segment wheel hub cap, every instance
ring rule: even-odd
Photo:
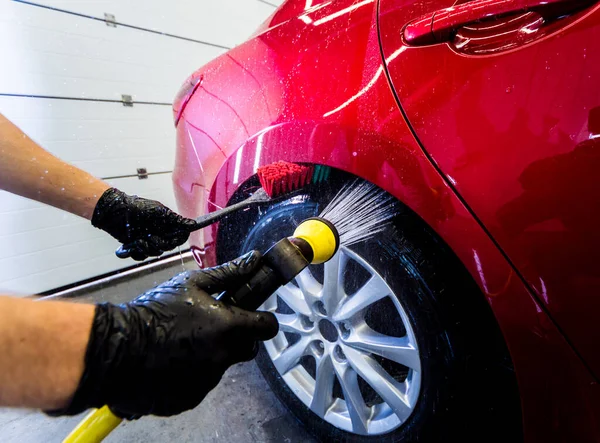
[[[403,308],[386,282],[367,261],[349,249],[342,247],[333,259],[324,265],[322,282],[316,279],[310,268],[302,272],[295,281],[281,288],[261,308],[274,312],[280,324],[280,332],[274,339],[265,343],[265,347],[275,367],[285,382],[304,404],[320,417],[338,428],[360,435],[376,435],[390,432],[406,421],[414,409],[420,392],[421,371],[420,358],[413,329]],[[386,335],[386,331],[374,330],[368,318],[369,309],[387,296],[392,302],[398,318],[402,323],[405,332],[402,336]],[[355,271],[349,267],[350,261],[368,275],[366,281],[351,294],[347,294],[345,282]]]
[[[324,319],[319,322],[319,330],[322,335],[327,341],[332,342],[336,342],[338,338],[338,333],[335,327],[331,322],[326,319]]]

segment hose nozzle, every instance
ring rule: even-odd
[[[340,239],[337,230],[329,221],[319,218],[311,218],[302,222],[297,228],[292,237],[282,239],[270,248],[264,255],[262,259],[263,264],[247,283],[240,287],[220,294],[217,299],[248,310],[256,310],[272,294],[281,286],[290,282],[304,269],[311,264],[318,264],[323,263],[331,259],[339,248]]]
[[[339,233],[333,224],[325,219],[317,217],[304,220],[294,231],[293,238],[298,238],[307,242],[312,250],[312,258],[304,255],[311,264],[321,264],[331,259],[335,254],[339,248],[340,240]]]

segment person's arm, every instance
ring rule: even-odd
[[[42,148],[0,113],[0,189],[47,204],[91,220],[96,204],[105,191],[110,188],[108,184],[84,171],[59,159]]]
[[[163,252],[171,250],[187,241],[190,232],[196,228],[195,220],[182,217],[159,202],[125,194],[86,172],[57,158],[38,145],[10,121],[0,114],[0,189],[62,209],[90,220],[94,226],[110,234],[124,245],[118,253],[119,258],[131,257],[136,260],[142,260],[150,256],[160,256]]]
[[[95,306],[62,302],[40,302],[0,295],[0,406],[26,407],[45,409],[60,409],[67,405],[78,384],[84,369],[84,358],[95,310]]]
[[[233,364],[253,358],[257,351],[256,342],[274,337],[278,329],[277,319],[270,313],[245,311],[214,300],[210,295],[244,285],[261,266],[260,253],[255,251],[237,259],[214,268],[184,272],[128,303],[117,305],[107,303],[91,305],[46,301],[36,301],[0,296],[0,406],[16,406],[45,409],[51,415],[73,415],[93,407],[109,406],[113,412],[124,418],[133,418],[149,414],[168,416],[193,408],[216,386],[226,369]]]

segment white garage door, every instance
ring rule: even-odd
[[[171,174],[174,158],[174,132],[170,104],[179,86],[190,73],[228,48],[244,40],[274,9],[275,1],[256,0],[180,1],[136,0],[103,1],[52,0],[33,2],[0,0],[0,111],[49,151],[107,181],[126,192],[159,200],[171,207],[175,207],[171,183]],[[40,204],[0,191],[0,291],[26,295],[48,291],[133,265],[132,261],[118,259],[113,255],[118,243],[85,220]],[[145,168],[149,174],[148,179],[138,179],[137,168]],[[133,106],[123,106],[122,94],[132,96]],[[115,27],[104,22],[105,13],[114,15]]]

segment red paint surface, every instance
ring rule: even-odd
[[[310,2],[308,11],[304,1],[288,1],[273,17],[278,23],[269,29],[202,68],[203,83],[190,100],[177,127],[178,145],[174,181],[180,212],[191,217],[226,204],[239,185],[255,173],[257,167],[281,160],[325,164],[353,173],[385,189],[414,210],[448,243],[476,280],[491,305],[511,351],[522,398],[525,432],[528,441],[598,441],[599,435],[600,394],[594,379],[518,275],[530,276],[515,256],[516,269],[512,267],[427,157],[415,139],[391,92],[380,52],[375,1]],[[516,102],[486,101],[479,107],[460,107],[461,81],[473,100],[499,84],[499,79],[484,80],[484,71],[448,71],[444,61],[431,59],[425,53],[432,50],[456,56],[447,46],[410,49],[400,46],[403,23],[449,4],[439,1],[421,1],[401,20],[385,28],[384,47],[399,92],[418,134],[441,168],[457,182],[457,188],[478,216],[499,226],[488,226],[495,236],[500,227],[498,210],[527,193],[520,177],[524,169],[543,158],[572,153],[582,140],[576,138],[569,147],[559,148],[558,128],[577,125],[580,114],[561,114],[562,119],[550,126],[554,134],[539,147],[533,142],[544,128],[544,109],[551,108],[554,88],[547,89],[544,101],[535,104],[540,115],[531,115],[520,125],[531,129],[524,144],[506,138],[517,114]],[[528,184],[543,201],[564,204],[583,173],[569,173],[568,178],[544,171],[545,187]],[[507,223],[515,233],[512,242],[518,245],[530,228],[524,218],[507,216]],[[215,229],[205,231],[204,265],[213,265]],[[578,189],[581,199],[573,206],[584,207],[598,196],[592,190]],[[573,81],[565,84],[574,103],[599,97],[575,97],[579,86]],[[382,26],[397,13],[400,2],[391,5],[382,19]],[[424,51],[419,63],[395,64]],[[526,94],[517,82],[515,94],[503,92],[514,100]],[[535,213],[534,203],[526,202],[518,213]],[[521,70],[534,74],[537,68],[521,60]],[[448,131],[464,123],[462,138]],[[595,281],[590,277],[588,298],[593,299]],[[571,300],[564,296],[561,303],[584,303],[581,297]],[[549,252],[530,249],[532,257],[542,257]],[[559,156],[558,166],[568,170],[569,163]],[[466,140],[477,150],[465,155]],[[461,111],[442,112],[451,103]],[[536,83],[530,94],[542,97]],[[581,328],[593,329],[594,323],[580,324]],[[560,285],[551,294],[560,298]],[[545,291],[555,279],[549,276]],[[544,232],[553,233],[551,223]],[[191,241],[199,245],[198,234]]]
[[[533,43],[489,56],[466,56],[456,52],[447,44],[408,48],[388,64],[390,74],[401,103],[422,144],[449,179],[455,182],[459,193],[482,221],[562,329],[596,374],[600,374],[600,328],[594,326],[600,314],[600,231],[600,182],[596,177],[600,164],[600,139],[594,138],[600,131],[600,63],[596,57],[587,57],[600,52],[600,10],[593,11],[555,23],[552,33]],[[386,58],[405,46],[399,35],[403,24],[411,19],[409,1],[381,0],[381,30],[383,47]]]

